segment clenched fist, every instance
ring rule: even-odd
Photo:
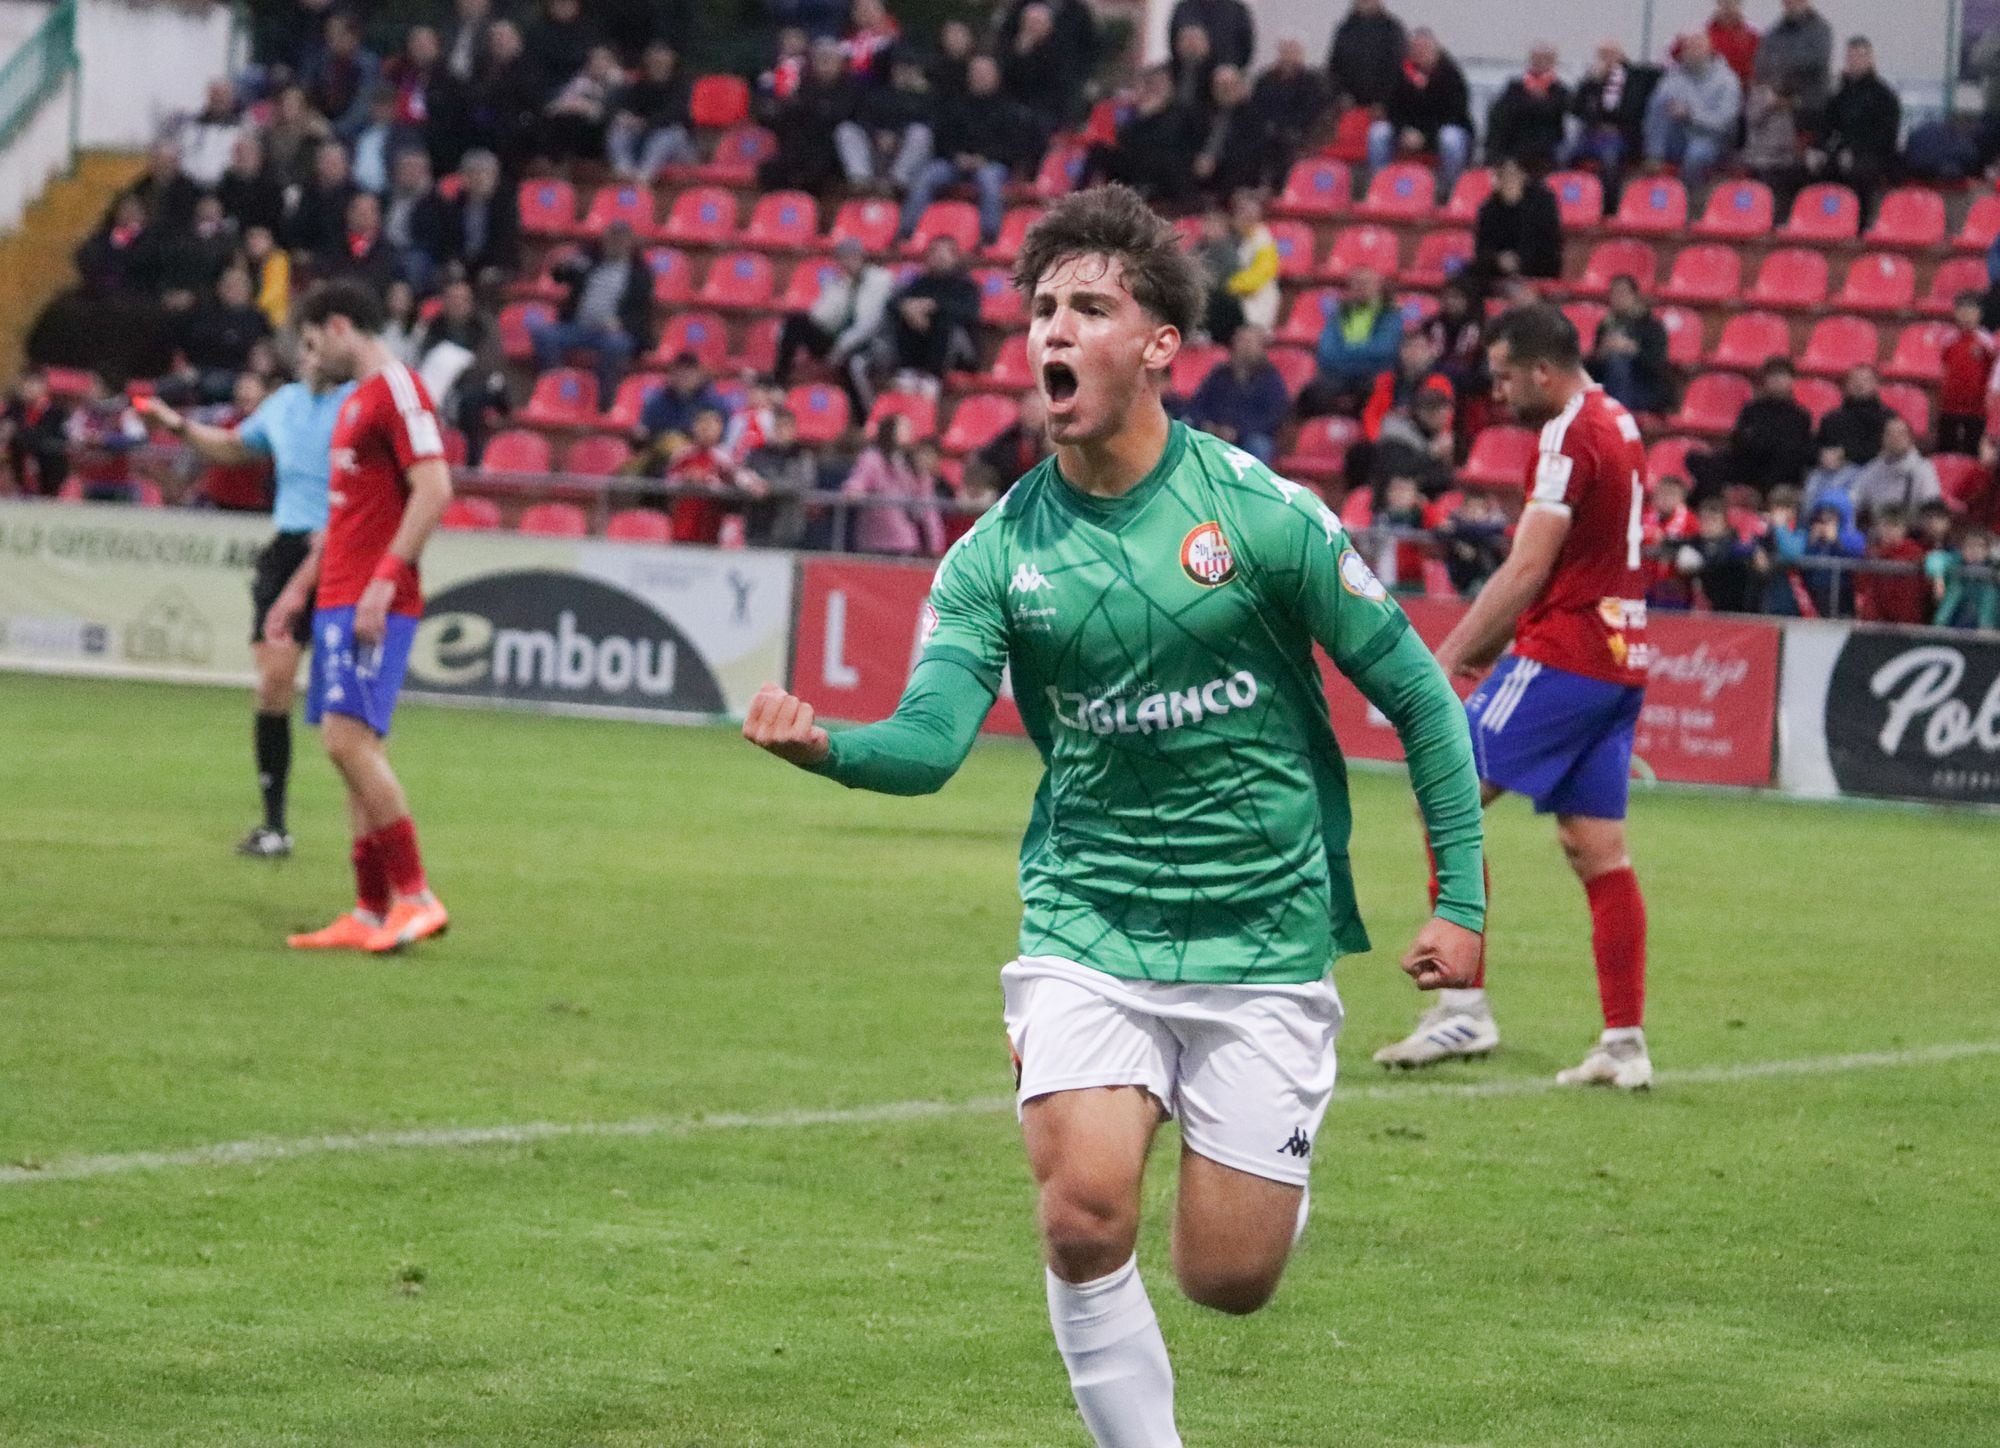
[[[1422,928],[1400,964],[1422,990],[1471,987],[1477,978],[1483,941],[1480,934],[1440,918],[1433,918]]]
[[[797,766],[814,767],[825,761],[831,749],[826,729],[816,726],[814,712],[809,704],[775,684],[767,683],[751,701],[743,727],[744,737],[750,742]]]

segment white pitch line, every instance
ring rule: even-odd
[[[249,1139],[174,1150],[128,1152],[61,1158],[40,1166],[0,1165],[0,1187],[76,1180],[178,1168],[256,1165],[312,1156],[403,1149],[443,1149],[495,1145],[513,1146],[569,1138],[641,1138],[686,1136],[708,1132],[881,1124],[1000,1113],[1013,1107],[1012,1096],[988,1096],[959,1101],[906,1101],[854,1107],[644,1118],[607,1122],[536,1122],[479,1127],[415,1129],[277,1139]],[[1663,1071],[1654,1078],[1661,1087],[1697,1086],[1941,1064],[1964,1059],[2000,1055],[2000,1040]],[[1401,1102],[1447,1098],[1485,1099],[1549,1094],[1559,1089],[1551,1076],[1461,1083],[1407,1082],[1349,1087],[1336,1092],[1336,1104],[1344,1101]]]

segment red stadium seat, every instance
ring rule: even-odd
[[[651,238],[655,229],[655,198],[651,188],[628,184],[601,186],[595,193],[581,224],[581,230],[588,236],[599,237],[615,222],[624,221],[642,241]]]
[[[1004,268],[976,268],[971,275],[980,288],[980,319],[988,325],[1004,329],[1017,328],[1026,324],[1025,298],[1014,285],[1011,273]]]
[[[1675,431],[1709,434],[1725,434],[1731,430],[1741,409],[1752,398],[1753,390],[1749,380],[1735,373],[1702,373],[1690,382],[1680,408],[1670,422]]]
[[[522,182],[516,198],[524,234],[539,236],[564,235],[573,232],[576,224],[577,200],[573,187],[567,181],[545,179]]]
[[[1537,432],[1530,428],[1507,425],[1487,427],[1475,437],[1466,462],[1460,473],[1460,481],[1471,486],[1524,488],[1528,469],[1534,458],[1537,445]]]
[[[1361,214],[1372,219],[1409,221],[1428,218],[1436,206],[1436,181],[1434,172],[1427,166],[1411,162],[1398,162],[1385,166],[1373,176],[1364,199],[1358,209]]]
[[[551,427],[583,427],[595,424],[599,410],[596,378],[590,373],[578,368],[558,367],[537,377],[531,396],[520,415],[522,421],[532,426]]]
[[[1974,458],[1956,454],[1941,453],[1932,458],[1945,499],[1957,511],[1975,510],[1984,499],[1989,487],[1989,472]]]
[[[611,540],[628,542],[664,544],[671,543],[673,538],[671,521],[666,514],[651,508],[635,508],[616,512],[608,519],[604,537]]]
[[[1318,369],[1314,351],[1299,347],[1278,346],[1269,349],[1268,356],[1284,382],[1288,396],[1295,399],[1307,383],[1311,381]]]
[[[1339,300],[1339,291],[1329,286],[1302,291],[1296,295],[1284,320],[1275,335],[1274,340],[1287,344],[1316,347],[1327,322]]]
[[[653,294],[655,303],[662,306],[678,306],[686,303],[693,294],[692,270],[685,252],[669,247],[653,247],[644,254],[653,277]]]
[[[1668,336],[1668,357],[1671,365],[1692,369],[1698,368],[1702,359],[1704,327],[1699,313],[1682,306],[1670,305],[1654,309]]]
[[[1315,256],[1314,236],[1311,228],[1302,222],[1279,220],[1268,224],[1280,257],[1280,276],[1288,280],[1302,279],[1311,275]]]
[[[1331,217],[1345,212],[1351,204],[1352,184],[1349,169],[1343,162],[1319,155],[1300,160],[1292,166],[1282,192],[1272,204],[1272,214],[1288,217]]]
[[[890,417],[902,417],[906,425],[905,442],[913,443],[934,438],[937,428],[937,405],[930,397],[918,392],[885,391],[878,396],[866,419],[866,430],[871,437],[876,435],[883,422]]]
[[[560,303],[567,294],[567,287],[555,277],[558,267],[580,255],[579,248],[568,245],[560,245],[551,248],[545,257],[541,271],[532,277],[517,276],[507,283],[507,294],[510,298]]]
[[[589,535],[588,519],[583,509],[573,504],[561,502],[545,502],[525,508],[518,521],[516,531],[524,534],[553,537],[584,537]]]
[[[694,82],[689,99],[689,115],[695,126],[707,129],[719,129],[741,125],[749,116],[750,88],[742,78],[732,75],[714,74],[701,76]]]
[[[1829,380],[1819,377],[1800,377],[1795,379],[1793,390],[1794,399],[1810,414],[1815,428],[1826,414],[1841,403],[1842,395],[1839,387]]]
[[[1891,191],[1882,198],[1874,223],[1867,229],[1866,240],[1872,245],[1902,249],[1921,249],[1942,246],[1946,240],[1946,213],[1942,196],[1934,190],[1924,187],[1902,187]]]
[[[1071,193],[1081,179],[1087,155],[1084,145],[1071,141],[1052,144],[1045,154],[1032,188],[1035,196],[1044,201],[1052,201]]]
[[[443,529],[454,531],[494,531],[501,527],[501,515],[499,507],[491,499],[461,495],[453,498],[440,517],[439,526]]]
[[[1582,300],[1574,300],[1562,305],[1560,309],[1576,329],[1583,352],[1587,355],[1592,350],[1597,331],[1609,309],[1601,303]]]
[[[1368,107],[1352,106],[1342,113],[1337,123],[1333,139],[1322,149],[1325,154],[1354,166],[1367,160],[1368,135],[1374,116]]]
[[[1935,269],[1922,304],[1923,312],[1938,316],[1950,316],[1956,296],[1964,291],[1983,295],[1989,288],[1984,258],[1965,257],[1946,260]]]
[[[630,374],[623,379],[615,396],[604,415],[603,421],[605,425],[629,431],[638,426],[646,398],[655,390],[664,385],[666,380],[663,374],[652,372]]]
[[[1984,253],[2000,235],[2000,194],[1990,191],[1974,199],[1953,242],[1957,248]]]
[[[757,201],[746,224],[742,239],[744,245],[763,250],[809,250],[817,246],[818,216],[817,202],[811,195],[802,191],[786,190],[766,194]]]
[[[1802,372],[1839,377],[1858,365],[1874,365],[1879,355],[1880,341],[1875,325],[1862,318],[1846,316],[1824,317],[1814,324],[1798,366]]]
[[[798,440],[809,445],[824,445],[839,440],[850,426],[851,414],[847,396],[840,388],[822,384],[808,384],[792,388],[787,399],[788,408],[795,416]]]
[[[713,261],[696,299],[700,305],[721,310],[758,310],[769,306],[775,289],[775,272],[770,258],[758,252],[728,252]]]
[[[1718,244],[1687,246],[1676,255],[1668,277],[1659,294],[1664,299],[1699,305],[1718,305],[1734,301],[1741,288],[1741,255],[1735,248]]]
[[[898,209],[893,203],[878,198],[850,200],[842,204],[836,214],[827,238],[827,245],[831,247],[846,239],[858,240],[869,254],[882,254],[892,250],[900,219]]]
[[[683,245],[718,247],[728,244],[736,230],[738,206],[734,193],[715,186],[696,186],[683,191],[674,199],[661,234],[667,241]]]
[[[1117,97],[1111,97],[1099,101],[1091,107],[1080,138],[1089,145],[1111,145],[1115,143],[1122,105]]]
[[[783,324],[782,318],[763,316],[749,321],[742,329],[742,345],[726,359],[725,365],[733,371],[763,374],[771,372],[776,366],[777,347]]]
[[[1191,397],[1210,373],[1228,359],[1228,350],[1218,345],[1184,345],[1171,366],[1169,391],[1174,396],[1185,399]]]
[[[1475,222],[1480,207],[1493,190],[1494,180],[1492,171],[1487,168],[1475,168],[1467,170],[1460,175],[1442,212],[1442,219],[1455,224],[1469,226]]]
[[[1348,530],[1353,531],[1367,528],[1372,523],[1373,505],[1373,488],[1358,487],[1349,491],[1341,503],[1339,510],[1340,520]]]
[[[1822,183],[1805,187],[1793,202],[1790,218],[1779,233],[1785,240],[1824,243],[1850,240],[1858,236],[1860,211],[1858,199],[1853,191],[1839,184]]]
[[[1789,357],[1791,350],[1790,324],[1782,317],[1769,312],[1753,311],[1732,314],[1726,320],[1709,363],[1714,367],[1749,372],[1755,371],[1772,356]]]
[[[1017,259],[1028,230],[1041,215],[1041,207],[1022,206],[1010,209],[1004,216],[1000,232],[995,242],[984,250],[985,259],[1010,266]]]
[[[713,370],[720,368],[727,354],[728,340],[727,327],[720,315],[707,311],[689,311],[676,314],[662,330],[660,341],[653,355],[658,362],[668,364],[683,353],[691,353],[699,359],[704,367]]]
[[[732,127],[721,136],[709,160],[692,166],[667,168],[667,176],[696,183],[745,188],[754,185],[759,165],[776,153],[777,143],[774,134],[760,126],[752,124]]]
[[[1462,271],[1471,259],[1473,252],[1473,237],[1469,231],[1426,231],[1420,238],[1410,266],[1401,276],[1406,285],[1435,288]]]
[[[1006,392],[1022,392],[1035,387],[1038,383],[1028,361],[1026,334],[1014,333],[1003,338],[994,362],[983,378],[979,379],[979,385]]]
[[[1825,255],[1817,251],[1794,247],[1773,251],[1767,255],[1743,300],[1757,306],[1812,308],[1825,303],[1828,286],[1828,264]]]
[[[1602,182],[1595,174],[1576,171],[1557,172],[1548,177],[1546,183],[1556,198],[1564,231],[1576,231],[1594,228],[1602,222],[1604,201]]]
[[[1613,278],[1619,275],[1629,275],[1636,281],[1641,291],[1650,291],[1656,274],[1657,257],[1650,243],[1636,239],[1616,239],[1597,243],[1589,253],[1583,272],[1571,286],[1571,290],[1587,295],[1600,296],[1606,293]]]
[[[904,248],[905,253],[912,256],[921,255],[931,241],[941,237],[953,240],[963,255],[975,255],[981,244],[978,211],[972,203],[960,200],[934,201],[923,213]]]
[[[1884,384],[1880,389],[1880,398],[1888,407],[1906,420],[1921,444],[1930,435],[1932,416],[1929,394],[1920,388],[1903,383]]]
[[[1400,268],[1399,244],[1396,233],[1382,225],[1359,224],[1341,228],[1336,234],[1321,272],[1321,276],[1337,281],[1346,279],[1357,268],[1372,269],[1387,280],[1394,280]]]
[[[817,300],[827,277],[841,272],[838,263],[828,258],[810,258],[801,260],[793,270],[784,290],[774,303],[775,308],[784,312],[805,312],[810,310]]]
[[[1914,267],[1908,258],[1890,253],[1879,252],[1862,255],[1853,261],[1840,290],[1832,299],[1831,305],[1855,311],[1897,311],[1914,307],[1916,286]]]
[[[555,308],[545,301],[515,301],[503,306],[497,317],[497,327],[504,357],[514,361],[523,361],[532,356],[529,326],[551,323],[557,318]]]
[[[1711,192],[1702,216],[1691,229],[1693,235],[1706,238],[1734,240],[1747,240],[1767,236],[1774,227],[1775,209],[1773,194],[1768,186],[1755,180],[1740,179],[1720,182]]]
[[[486,471],[546,474],[553,470],[551,446],[548,437],[541,433],[524,429],[508,429],[495,434],[488,442],[480,464],[481,468]],[[498,516],[496,508],[494,517],[497,526]]]
[[[622,437],[604,434],[593,434],[576,440],[563,458],[563,471],[572,474],[594,477],[606,477],[617,473],[632,457],[632,448]]]
[[[1687,455],[1700,445],[1695,439],[1683,437],[1667,437],[1654,442],[1647,451],[1647,469],[1649,482],[1665,477],[1688,478]]]
[[[1629,182],[1622,193],[1618,210],[1611,224],[1615,229],[1646,234],[1677,232],[1686,229],[1688,205],[1686,191],[1680,180],[1672,176],[1660,175],[1645,177]]]
[[[1335,416],[1325,416],[1306,421],[1299,429],[1294,450],[1277,461],[1276,471],[1283,477],[1317,483],[1332,482],[1341,476],[1346,455],[1351,445],[1360,435],[1360,426],[1352,419]]]
[[[1889,360],[1884,369],[1884,375],[1890,378],[1934,385],[1942,379],[1942,353],[1955,329],[1952,325],[1938,322],[1920,322],[1906,325],[1898,335]]]
[[[1019,407],[1015,399],[997,394],[975,394],[964,399],[955,410],[941,442],[943,452],[956,457],[983,449],[1018,421]]]

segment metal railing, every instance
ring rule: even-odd
[[[38,29],[0,67],[0,147],[8,146],[68,77],[77,71],[80,59],[76,47],[76,0],[61,0]],[[76,96],[72,97],[70,151],[76,150]]]

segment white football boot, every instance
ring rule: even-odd
[[[1653,1070],[1643,1033],[1637,1028],[1606,1030],[1598,1043],[1593,1046],[1580,1065],[1559,1072],[1555,1080],[1562,1085],[1608,1086],[1623,1090],[1645,1090],[1652,1084]]]
[[[1499,1044],[1499,1033],[1483,990],[1448,990],[1440,993],[1439,1003],[1424,1013],[1411,1036],[1377,1050],[1372,1059],[1385,1067],[1415,1069],[1454,1059],[1478,1059],[1490,1054]]]

